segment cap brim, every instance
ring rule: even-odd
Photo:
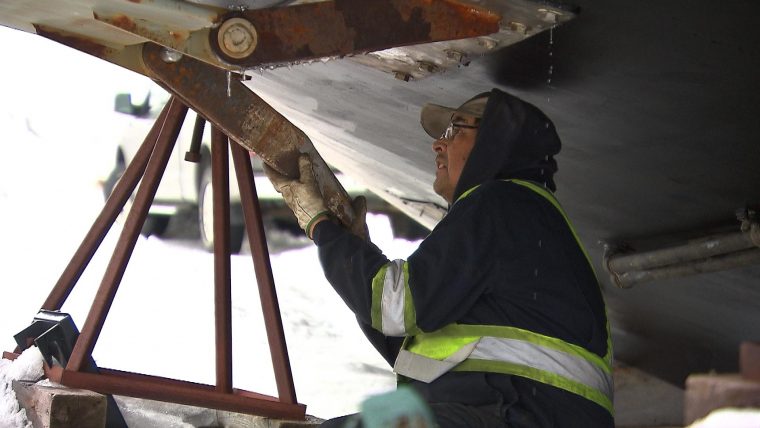
[[[440,138],[450,123],[454,113],[459,113],[479,118],[483,116],[488,100],[490,91],[479,94],[467,101],[457,108],[447,107],[435,104],[427,104],[423,106],[421,113],[421,124],[426,133],[435,139]]]
[[[457,109],[434,104],[427,104],[423,106],[421,113],[421,124],[423,128],[430,137],[437,139],[441,137],[451,121],[451,117],[456,110]]]

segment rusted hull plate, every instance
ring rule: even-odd
[[[259,40],[256,49],[249,57],[242,59],[232,58],[219,51],[219,55],[227,62],[245,67],[274,63],[286,63],[316,58],[340,56],[363,53],[394,47],[438,41],[474,37],[498,32],[501,16],[487,10],[452,0],[335,0],[288,7],[245,11],[238,15],[250,21],[256,29]],[[212,30],[211,43],[215,47],[216,32]]]

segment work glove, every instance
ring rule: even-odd
[[[366,198],[360,195],[353,199],[352,203],[352,207],[354,211],[354,219],[350,227],[351,232],[365,241],[370,243],[368,228],[366,224],[367,205]]]
[[[295,215],[301,228],[306,232],[307,236],[311,239],[311,227],[314,221],[326,216],[329,212],[326,207],[315,178],[310,157],[306,154],[301,154],[298,160],[300,177],[296,180],[281,174],[265,164],[264,171],[277,191],[282,195],[286,203]]]

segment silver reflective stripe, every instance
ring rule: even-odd
[[[405,302],[405,282],[403,266],[404,260],[397,259],[388,264],[384,279],[383,285],[381,306],[382,324],[382,333],[388,336],[401,336],[406,335],[404,314]]]
[[[469,357],[473,350],[478,344],[477,340],[461,348],[455,353],[443,360],[438,360],[410,352],[404,349],[401,349],[395,361],[393,369],[395,373],[424,382],[429,383],[441,376]]]
[[[613,393],[613,382],[611,374],[593,363],[579,356],[569,354],[561,351],[520,340],[491,337],[483,337],[469,358],[510,363],[533,368],[558,375],[565,378],[580,383],[611,397]]]

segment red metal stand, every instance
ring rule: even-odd
[[[81,332],[66,367],[46,367],[47,377],[70,387],[89,389],[107,394],[125,395],[279,418],[304,420],[305,406],[297,403],[279,309],[252,171],[247,151],[236,143],[231,146],[262,307],[279,397],[275,397],[234,389],[232,383],[231,274],[230,262],[229,235],[230,220],[228,147],[230,139],[217,129],[213,129],[211,157],[214,219],[214,254],[216,358],[216,385],[212,386],[158,377],[101,368],[98,374],[83,372],[98,339],[157,189],[188,108],[173,97],[162,112],[88,233],[43,305],[42,309],[59,310],[71,292],[135,188],[141,182],[125,224]]]

